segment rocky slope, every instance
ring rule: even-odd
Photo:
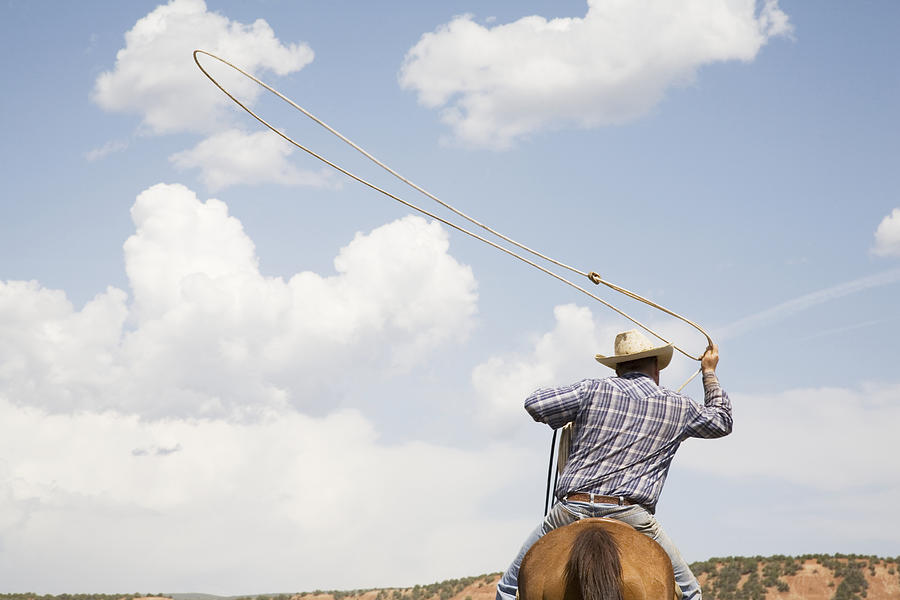
[[[702,585],[705,600],[900,600],[900,556],[895,558],[849,555],[809,555],[798,557],[777,556],[767,557],[738,557],[716,558],[690,565]],[[486,574],[413,587],[343,591],[323,591],[235,597],[227,598],[196,594],[160,594],[156,596],[137,594],[66,594],[55,596],[43,596],[32,594],[0,594],[0,600],[167,600],[171,598],[175,600],[494,600],[499,574]]]
[[[900,599],[900,558],[885,558],[852,555],[846,556],[809,555],[800,557],[766,557],[713,559],[692,565],[692,569],[699,578],[706,600],[863,600]]]
[[[849,555],[810,555],[798,557],[775,556],[769,557],[738,557],[716,558],[691,565],[703,588],[704,600],[900,600],[900,557],[890,558]],[[499,574],[491,574],[407,588],[342,592],[318,592],[257,600],[493,600]]]

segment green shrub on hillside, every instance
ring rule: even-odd
[[[858,555],[829,555],[815,554],[795,558],[779,555],[768,557],[734,557],[716,558],[691,564],[691,568],[697,576],[706,575],[703,592],[708,600],[764,600],[768,589],[774,588],[780,592],[789,592],[789,586],[781,577],[797,574],[805,561],[813,560],[833,574],[834,580],[827,585],[836,589],[831,600],[864,600],[868,593],[868,584],[863,570],[867,570],[871,576],[876,574],[876,566],[883,565],[891,576],[899,571],[900,560]]]
[[[118,600],[149,596],[169,598],[171,597],[161,593],[154,594],[150,593],[118,594],[64,594],[54,595],[48,594],[42,595],[29,592],[24,593],[0,593],[0,600]]]

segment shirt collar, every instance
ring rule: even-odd
[[[644,373],[635,371],[633,372],[629,372],[622,375],[620,377],[625,379],[629,379],[633,380],[642,377],[649,379],[652,383],[653,382],[652,378],[648,375]]]

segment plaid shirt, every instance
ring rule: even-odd
[[[575,422],[569,457],[556,487],[556,496],[561,499],[570,493],[584,492],[623,497],[654,511],[672,460],[681,442],[690,437],[714,438],[726,435],[732,431],[732,407],[727,395],[719,385],[714,373],[704,375],[705,401],[703,406],[685,396],[657,385],[649,376],[635,372],[604,379],[587,379],[569,386],[538,390],[526,399],[525,407],[534,419],[556,429],[571,421]]]

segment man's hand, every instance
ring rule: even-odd
[[[701,368],[704,373],[715,373],[716,368],[719,360],[718,346],[714,343],[712,343],[701,358]]]

